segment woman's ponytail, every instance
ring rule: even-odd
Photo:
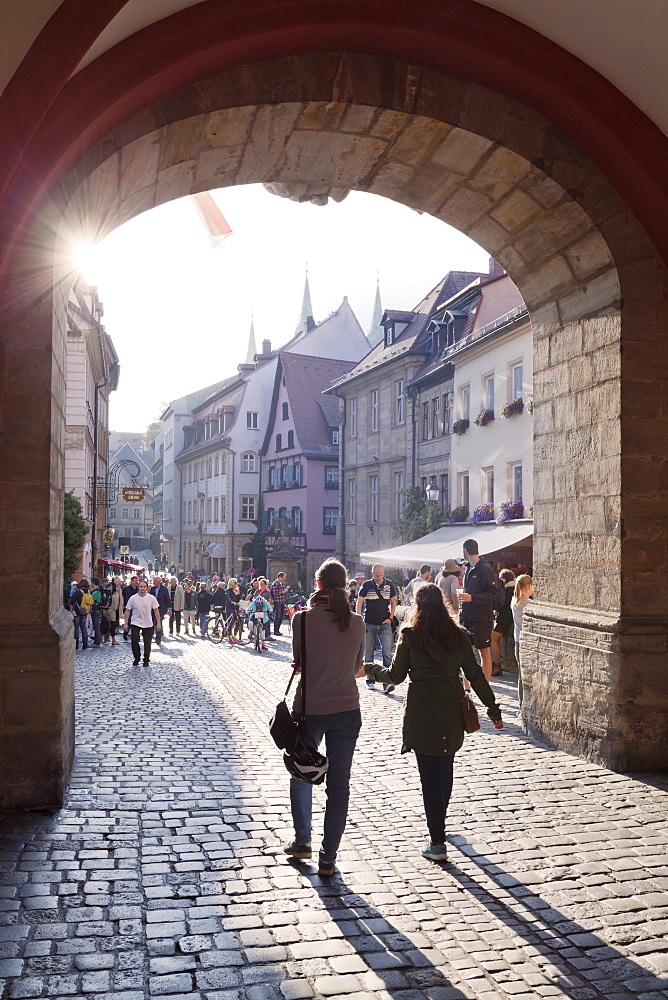
[[[350,627],[351,615],[351,609],[346,589],[347,583],[347,570],[337,559],[327,559],[319,568],[316,573],[316,579],[328,593],[329,601],[329,608],[341,633]]]

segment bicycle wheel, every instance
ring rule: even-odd
[[[256,619],[254,623],[254,647],[257,652],[261,650],[263,631],[263,624],[261,620]]]
[[[208,632],[210,640],[215,644],[221,643],[225,634],[224,619],[222,615],[216,615],[211,623],[209,623],[209,628]]]

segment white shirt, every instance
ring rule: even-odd
[[[151,594],[147,594],[143,596],[136,594],[130,597],[126,606],[126,610],[130,610],[130,624],[143,628],[151,628],[156,624],[152,613],[154,609],[158,609],[159,605],[157,599]]]

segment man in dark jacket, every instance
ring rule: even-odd
[[[500,602],[500,585],[496,574],[491,564],[480,558],[477,540],[469,539],[463,543],[463,557],[468,566],[463,583],[464,592],[460,597],[460,624],[468,632],[472,645],[480,652],[485,679],[489,682],[492,675],[491,635],[494,624],[494,613]]]
[[[155,597],[158,602],[160,619],[162,620],[171,611],[171,600],[169,591],[162,581],[157,575],[154,579],[154,585],[149,592]],[[163,633],[156,630],[156,644],[160,645]]]

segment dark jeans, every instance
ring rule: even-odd
[[[91,618],[93,627],[94,639],[93,638],[94,644],[99,645],[101,644],[101,627],[100,623],[102,612],[100,611],[91,611]]]
[[[181,610],[177,611],[173,611],[172,615],[170,615],[169,622],[169,630],[170,634],[173,634],[174,628],[174,623],[176,623],[176,630],[177,634],[180,634],[181,628]]]
[[[309,732],[318,747],[324,736],[329,766],[326,776],[326,802],[323,839],[320,854],[326,861],[334,861],[346,824],[349,799],[349,786],[353,755],[361,726],[361,712],[357,710],[323,715],[306,715],[306,721]],[[292,816],[295,829],[295,838],[298,843],[311,843],[312,796],[313,786],[296,778],[290,778],[290,796]]]
[[[423,802],[430,839],[433,844],[445,844],[445,819],[453,785],[453,772],[454,754],[439,756],[427,755],[415,752],[422,789]]]
[[[75,614],[73,618],[75,638],[75,648],[79,649],[79,635],[81,635],[83,649],[88,649],[88,632],[86,624],[86,616]]]
[[[131,643],[134,659],[138,661],[140,658],[140,648],[139,639],[141,634],[143,639],[144,651],[143,663],[148,663],[150,656],[153,631],[153,628],[141,628],[136,625],[131,625],[130,629],[131,635]]]
[[[274,634],[279,634],[281,625],[282,624],[285,612],[285,604],[274,604]]]

